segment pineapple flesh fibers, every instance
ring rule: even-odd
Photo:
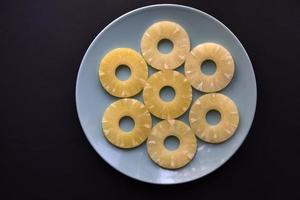
[[[121,148],[132,148],[137,146],[144,142],[148,136],[151,130],[152,124],[152,120],[150,114],[144,105],[140,102],[134,99],[129,99],[125,98],[117,101],[111,104],[105,111],[103,116],[102,123],[103,132],[106,138],[114,145]],[[131,131],[127,132],[124,131],[120,128],[119,123],[120,119],[124,117],[131,117],[134,122],[134,127]]]
[[[171,119],[176,118],[183,114],[189,107],[191,103],[192,99],[192,89],[189,82],[187,80],[182,74],[176,71],[168,70],[164,70],[166,71],[161,71],[157,72],[151,76],[148,80],[144,89],[143,94],[144,102],[150,112],[157,117],[164,119]],[[175,92],[175,97],[170,101],[165,101],[160,98],[160,91],[164,86],[168,86],[173,88]]]
[[[194,88],[203,92],[214,92],[219,91],[227,86],[231,80],[233,76],[234,72],[234,61],[229,51],[222,46],[218,44],[214,43],[204,43],[195,47],[187,56],[185,64],[185,74],[187,78]],[[212,60],[216,65],[216,72],[211,75],[207,75],[202,72],[199,68],[205,60]]]
[[[141,43],[141,48],[142,54],[148,64],[155,68],[159,70],[174,69],[178,67],[184,63],[186,56],[190,50],[190,41],[189,37],[187,33],[180,25],[173,22],[167,21],[162,21],[155,23],[148,28],[145,32],[142,38]],[[158,49],[158,43],[164,39],[169,39],[173,44],[173,48],[171,52],[167,53],[161,53]]]
[[[140,92],[143,88],[146,80],[148,76],[148,71],[147,64],[139,53],[132,49],[126,48],[116,48],[111,51],[105,55],[100,64],[99,69],[99,73],[100,81],[105,90],[112,95],[118,97],[128,97],[133,96]],[[118,79],[115,73],[117,68],[122,65],[128,66],[131,72],[131,76],[126,80],[122,80]]]
[[[202,96],[195,101],[191,108],[189,116],[189,120],[191,127],[194,131],[198,138],[204,141],[211,143],[220,143],[225,141],[233,135],[236,130],[239,123],[239,114],[238,109],[234,102],[228,97],[222,94],[216,93],[207,94]],[[212,111],[210,110],[215,110],[221,113],[221,119],[219,123],[215,125],[212,125],[207,122],[206,117],[207,112]]]
[[[182,122],[177,120],[172,119],[170,120],[164,120],[160,122],[155,126],[153,128],[147,139],[147,147],[148,153],[152,160],[157,164],[162,167],[170,169],[175,169],[180,168],[188,164],[192,160],[195,155],[197,147],[197,141],[195,136],[193,132],[189,126]],[[175,136],[180,142],[178,148],[174,150],[167,149],[164,145],[164,140],[169,136]]]

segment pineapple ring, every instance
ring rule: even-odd
[[[197,141],[195,136],[193,132],[189,126],[182,122],[178,120],[170,119],[172,120],[164,120],[160,122],[155,126],[153,128],[151,132],[148,137],[147,143],[147,147],[148,153],[150,157],[154,162],[160,166],[165,168],[172,169],[180,168],[188,164],[192,160],[195,155],[197,147]],[[174,150],[168,150],[164,145],[165,139],[169,136],[175,136],[180,142],[178,148]]]
[[[142,38],[141,43],[141,48],[142,54],[148,64],[155,68],[159,70],[174,69],[180,66],[185,60],[186,56],[189,52],[190,48],[190,40],[188,35],[184,28],[177,24],[173,22],[167,21],[161,21],[151,25],[145,32]],[[169,53],[161,53],[158,49],[158,43],[164,39],[169,39],[173,44],[173,50]]]
[[[139,53],[132,49],[126,48],[116,48],[111,51],[105,55],[100,64],[99,69],[99,77],[103,87],[109,93],[114,96],[119,97],[128,97],[133,96],[140,92],[143,88],[146,80],[148,76],[147,64]],[[131,72],[131,76],[128,79],[123,81],[118,79],[115,74],[116,69],[121,65],[125,65],[129,67]]]
[[[220,143],[225,141],[231,137],[235,132],[239,123],[239,114],[238,109],[234,102],[228,97],[222,94],[216,93],[207,94],[202,96],[195,101],[191,108],[189,115],[189,120],[191,127],[194,131],[198,138],[206,142],[213,143]],[[221,115],[221,119],[217,125],[211,125],[207,122],[206,117],[207,112],[212,110],[217,110]]]
[[[176,118],[183,114],[189,107],[191,103],[192,99],[192,89],[189,83],[185,77],[180,73],[176,71],[168,70],[164,70],[166,71],[161,71],[157,72],[151,76],[148,80],[144,89],[143,94],[144,102],[150,112],[157,117],[164,119],[171,119]],[[160,98],[160,90],[166,86],[171,86],[175,91],[175,97],[170,101],[165,101]]]
[[[138,100],[125,98],[117,101],[113,103],[108,107],[104,113],[102,121],[102,126],[104,135],[108,140],[110,142],[114,145],[121,148],[132,148],[137,146],[144,142],[150,133],[152,124],[152,120],[150,114],[144,105],[140,102]],[[124,117],[131,117],[134,121],[134,127],[131,131],[127,132],[122,130],[119,126],[119,120]]]
[[[219,91],[227,86],[231,80],[233,76],[234,72],[234,61],[229,51],[222,46],[218,44],[214,43],[204,43],[195,47],[186,58],[185,67],[185,74],[187,78],[191,84],[194,88],[203,92],[214,92]],[[199,67],[205,60],[211,60],[215,62],[216,66],[216,71],[213,75],[208,75],[204,74],[200,69],[199,71]]]

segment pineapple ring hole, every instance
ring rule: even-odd
[[[200,69],[203,74],[208,75],[213,75],[216,71],[217,67],[215,62],[213,60],[209,59],[205,60],[201,63]]]
[[[178,139],[179,138],[173,135],[169,135],[171,136],[166,137],[164,141],[164,145],[168,150],[173,151],[177,149],[178,149],[178,148],[180,144],[180,140]]]
[[[128,116],[126,116],[122,117],[119,121],[119,127],[125,132],[129,132],[134,128],[135,124],[133,118],[132,118]]]
[[[163,39],[159,41],[157,45],[157,47],[160,53],[167,54],[171,52],[173,50],[174,46],[172,41],[168,39]]]
[[[212,109],[214,110],[209,110],[206,114],[206,120],[208,124],[213,125],[217,125],[221,120],[221,113],[219,111]]]
[[[129,67],[129,66],[122,64],[123,65],[119,65],[116,69],[115,74],[118,79],[122,81],[124,81],[129,79],[131,75],[131,71]]]
[[[161,99],[164,101],[168,102],[173,100],[175,96],[175,91],[173,87],[169,86],[165,86],[161,88],[159,94]]]

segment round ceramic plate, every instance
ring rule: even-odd
[[[88,140],[99,155],[109,164],[115,169],[128,176],[141,181],[157,184],[173,184],[186,182],[200,178],[212,172],[224,164],[237,150],[243,142],[247,135],[251,126],[255,113],[257,92],[255,76],[251,63],[247,54],[241,43],[227,27],[213,17],[203,12],[193,8],[179,5],[162,4],[139,8],[124,15],[115,20],[99,33],[89,47],[82,61],[78,74],[76,86],[76,102],[77,110],[81,125]],[[240,112],[240,124],[234,136],[227,141],[221,144],[208,144],[198,140],[198,149],[195,157],[186,167],[176,170],[170,170],[164,169],[155,164],[148,156],[145,142],[139,147],[133,149],[125,150],[117,148],[109,143],[104,137],[102,132],[101,121],[104,111],[110,104],[118,99],[110,95],[102,88],[98,78],[98,71],[99,63],[105,54],[112,49],[119,47],[124,47],[133,48],[140,53],[140,41],[145,30],[152,24],[161,20],[168,20],[176,22],[183,26],[188,33],[191,41],[191,49],[200,43],[209,42],[215,42],[221,44],[230,51],[235,61],[236,70],[232,82],[221,92],[234,100],[238,107]],[[203,93],[193,90],[193,102]],[[188,123],[188,111],[178,119]],[[149,73],[151,74],[156,71],[149,66]],[[142,101],[141,93],[134,97]],[[153,125],[160,121],[153,117]],[[121,71],[119,76],[123,76],[127,72]],[[128,128],[131,124],[125,122],[124,126]],[[183,65],[177,70],[183,72]],[[164,94],[168,97],[168,92]]]

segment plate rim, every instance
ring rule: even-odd
[[[110,166],[118,172],[122,174],[135,180],[140,181],[146,183],[158,185],[174,185],[186,183],[194,181],[204,177],[212,173],[218,169],[222,166],[238,151],[245,140],[249,136],[250,130],[253,125],[254,118],[256,113],[257,105],[257,84],[255,72],[252,63],[248,54],[244,47],[240,41],[231,30],[220,21],[213,16],[205,12],[195,8],[189,6],[178,4],[153,4],[134,9],[118,17],[105,26],[97,35],[92,41],[86,51],[83,57],[78,70],[76,78],[75,89],[75,97],[76,111],[80,124],[82,130],[89,143],[100,157]],[[136,12],[142,11],[149,8],[154,8],[157,7],[169,7],[182,8],[190,10],[201,14],[216,21],[232,35],[236,40],[242,48],[246,55],[246,58],[249,62],[251,66],[251,71],[253,72],[254,76],[255,99],[253,112],[250,117],[251,124],[247,130],[247,134],[238,146],[226,160],[220,165],[214,168],[207,173],[201,176],[187,180],[180,181],[167,183],[159,182],[155,182],[142,179],[135,177],[120,170],[114,166],[103,157],[101,155],[91,141],[88,136],[83,126],[83,124],[79,114],[78,97],[78,84],[79,76],[83,67],[83,63],[85,62],[87,56],[91,50],[92,47],[97,40],[100,35],[112,26],[116,22]]]

